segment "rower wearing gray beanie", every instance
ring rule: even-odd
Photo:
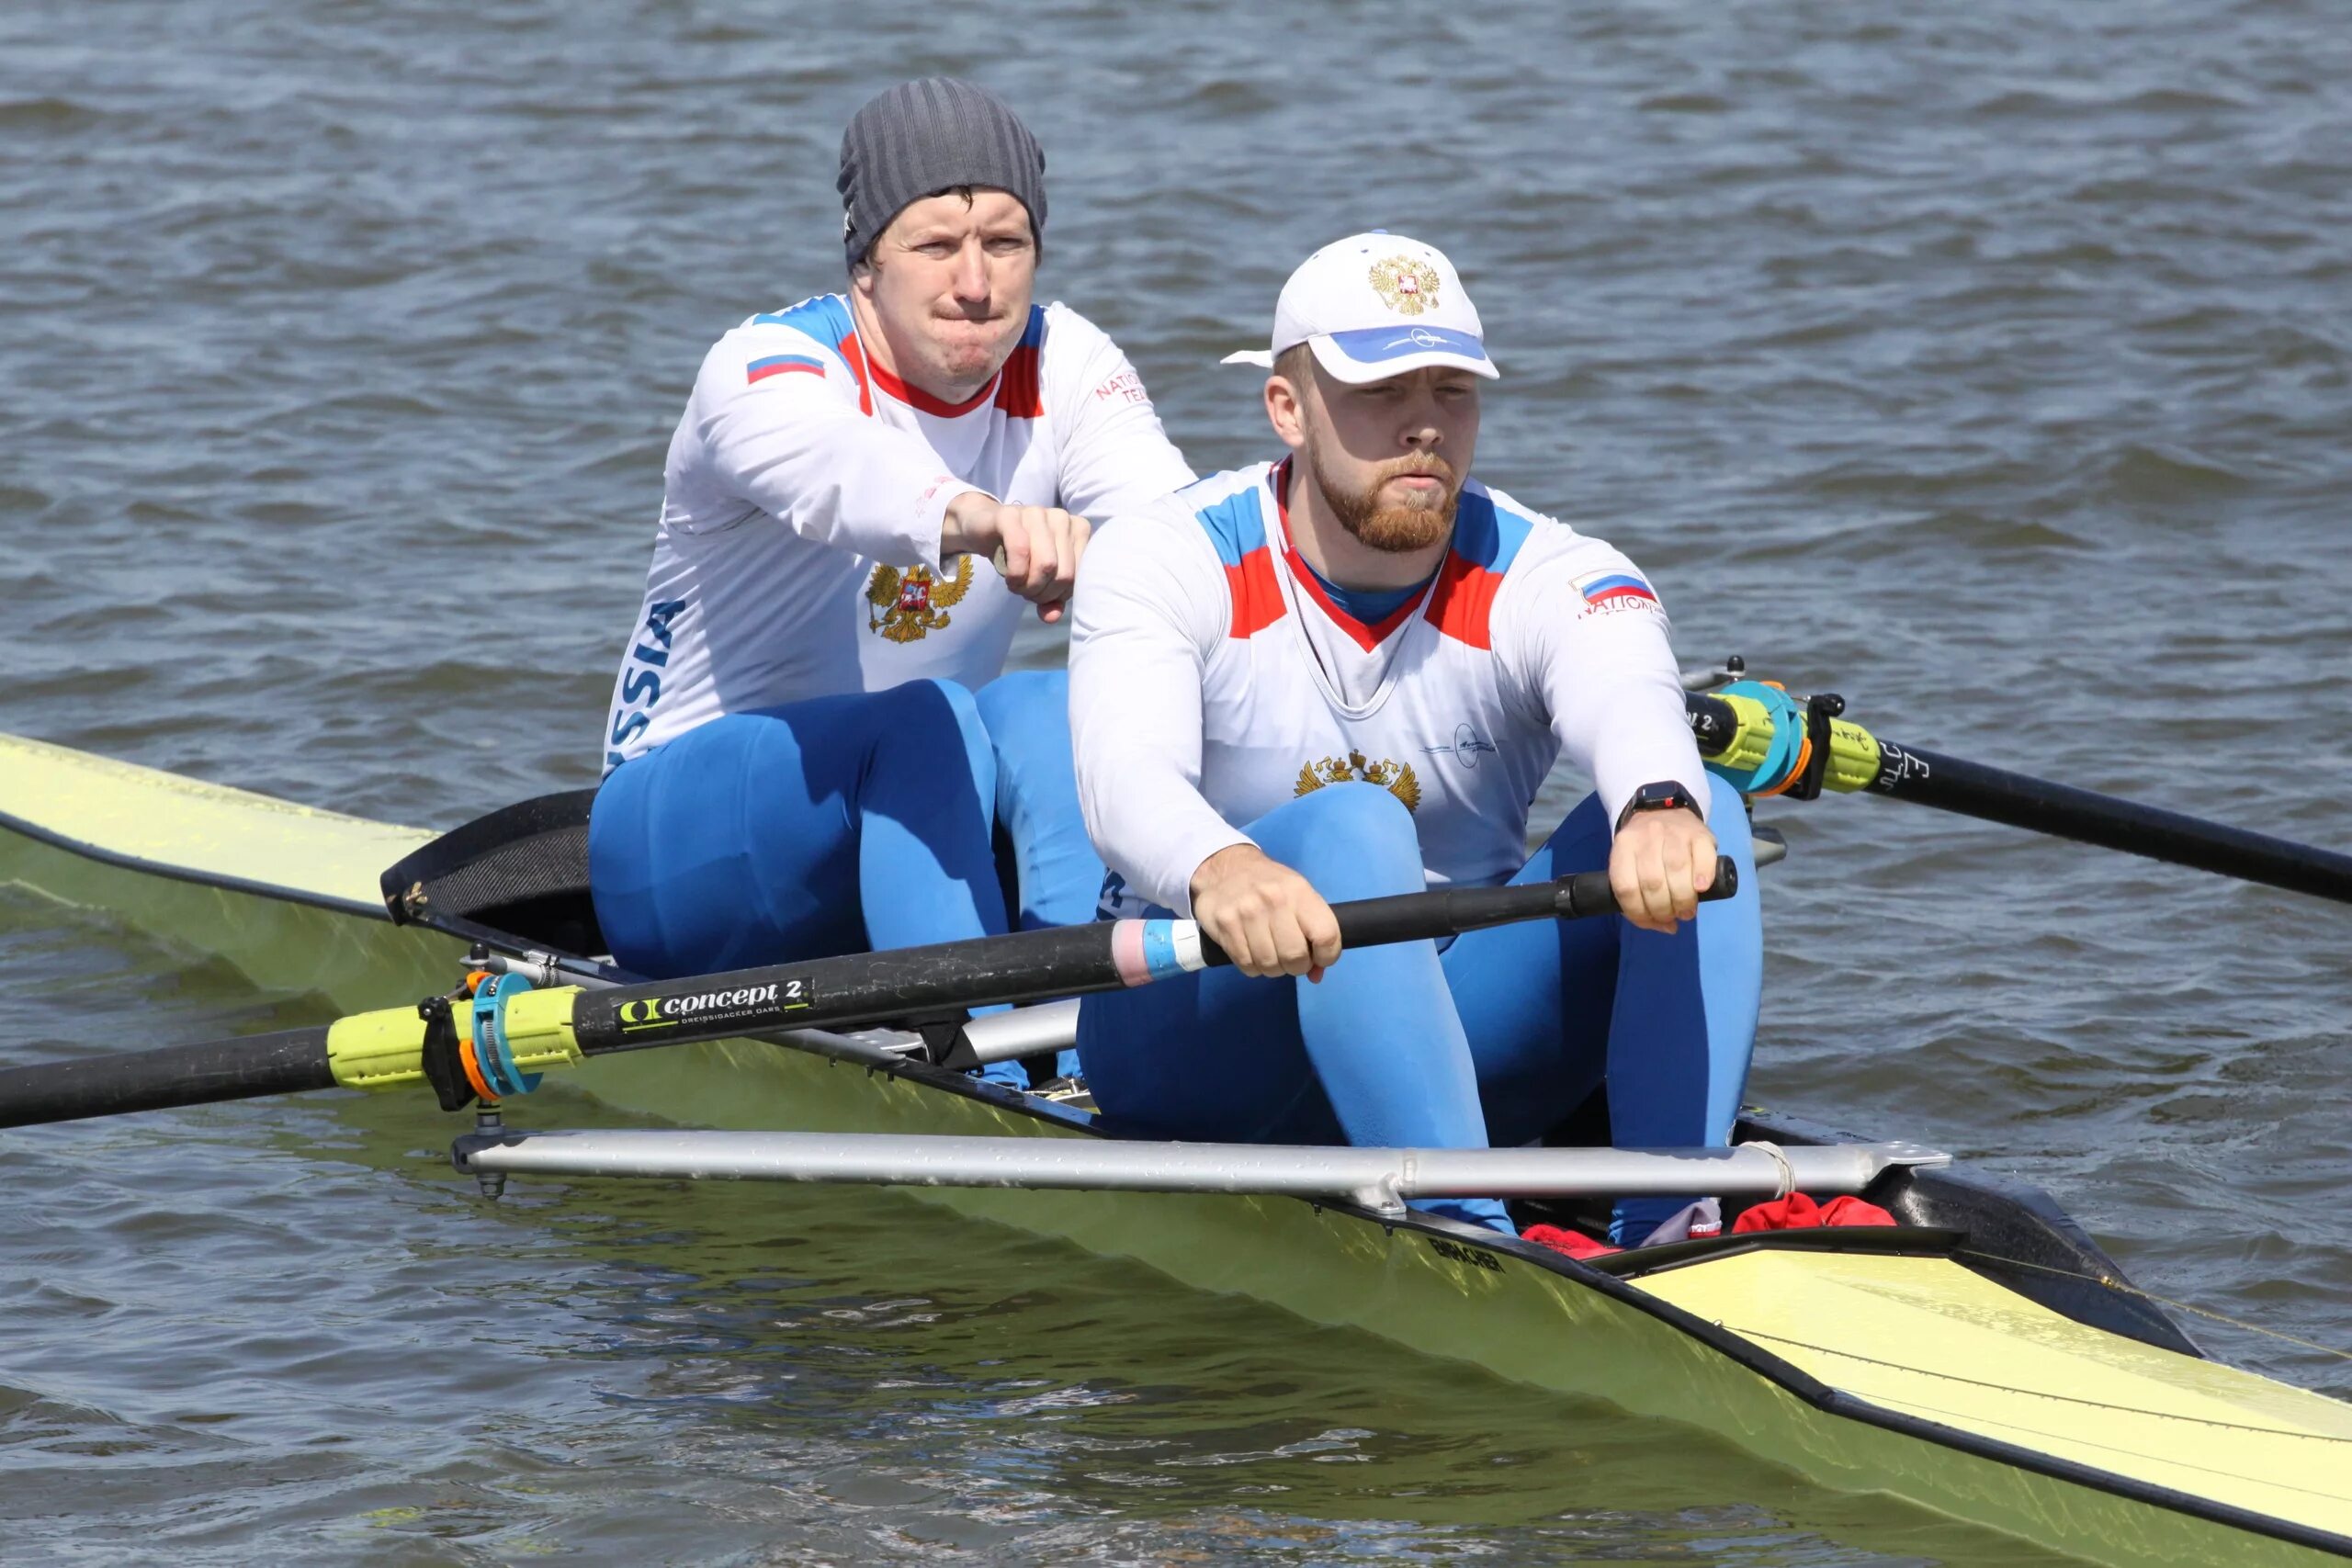
[[[918,199],[961,188],[987,187],[1010,193],[1028,211],[1033,240],[1041,242],[1046,217],[1043,150],[1012,108],[984,88],[953,78],[928,78],[899,85],[870,99],[852,118],[842,140],[837,188],[843,199],[845,258],[853,266],[866,257],[874,241],[900,211]]]
[[[623,967],[667,977],[1091,920],[1102,879],[1076,798],[1063,671],[1001,672],[1024,609],[1060,620],[1094,521],[1134,510],[1192,480],[1131,364],[1105,333],[1069,307],[1033,299],[1046,210],[1043,152],[1012,109],[977,85],[937,78],[892,86],[857,111],[841,141],[847,287],[750,316],[708,350],[668,451],[663,504],[643,600],[629,627],[599,748],[608,773],[590,818],[590,881],[604,940]],[[991,835],[1000,825],[1012,843],[1018,882],[1001,886]],[[1011,1089],[1026,1086],[1016,1063],[987,1069]]]

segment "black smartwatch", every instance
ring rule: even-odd
[[[1679,808],[1687,809],[1703,819],[1703,812],[1684,785],[1676,780],[1645,784],[1636,790],[1621,813],[1615,826],[1619,831],[1638,813]]]

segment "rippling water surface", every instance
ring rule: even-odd
[[[1374,224],[1426,235],[1462,263],[1503,367],[1479,455],[1487,478],[1628,549],[1658,578],[1691,663],[1737,650],[1797,690],[1838,687],[1882,734],[2330,845],[2352,842],[2346,792],[2352,471],[2352,30],[2324,4],[1448,7],[888,5],[754,13],[701,4],[247,5],[11,6],[0,22],[0,572],[12,585],[0,728],[348,810],[431,825],[593,776],[604,694],[641,581],[668,433],[707,342],[746,313],[836,286],[838,128],[865,95],[908,73],[975,74],[1022,107],[1049,150],[1054,210],[1046,286],[1114,332],[1204,470],[1265,450],[1250,382],[1215,360],[1261,336],[1281,277],[1317,242]],[[10,1561],[616,1562],[1589,1560],[1807,1565],[2027,1562],[1998,1540],[1889,1505],[1828,1497],[1734,1454],[995,1229],[957,1232],[889,1193],[529,1192],[486,1211],[438,1165],[439,1119],[410,1108],[327,1101],[230,1108],[0,1142],[0,1519]],[[2150,1289],[2317,1344],[2352,1348],[2347,919],[2324,905],[1866,799],[1768,809],[1796,848],[1767,883],[1771,959],[1753,1095],[1768,1104],[1933,1141],[2052,1189]],[[292,1025],[321,1010],[97,920],[0,888],[9,1059]],[[2198,1320],[2218,1350],[2269,1373],[2352,1396],[2352,1362],[2298,1342]]]

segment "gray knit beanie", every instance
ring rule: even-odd
[[[850,265],[865,258],[875,240],[905,206],[961,186],[1004,189],[1024,204],[1035,236],[1041,241],[1046,215],[1043,150],[1011,107],[981,87],[953,78],[929,78],[900,84],[876,96],[856,112],[843,133],[837,187],[844,201],[844,242]]]

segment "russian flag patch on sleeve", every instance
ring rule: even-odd
[[[747,368],[747,384],[756,383],[770,377],[789,373],[809,373],[823,376],[826,372],[823,363],[812,357],[787,355],[767,356],[749,362]]]
[[[1648,583],[1637,575],[1623,571],[1606,571],[1590,574],[1576,580],[1574,585],[1589,610],[1612,610],[1639,607],[1655,610],[1660,608],[1657,595]]]

